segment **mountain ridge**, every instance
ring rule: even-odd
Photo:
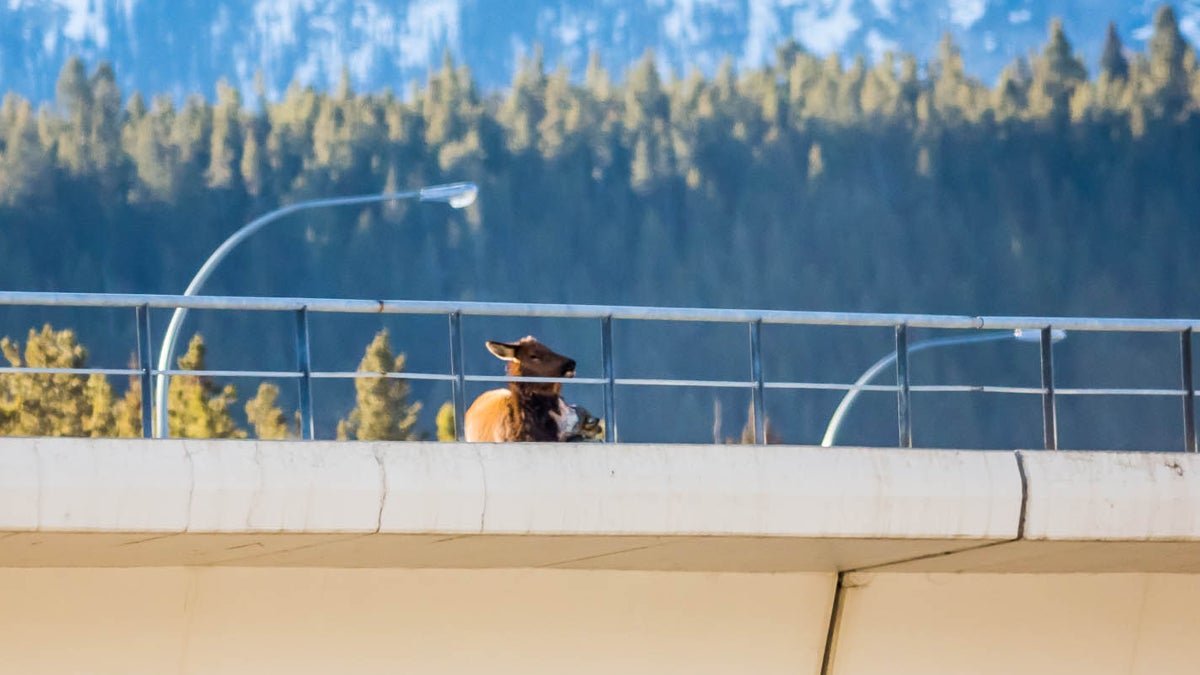
[[[1134,51],[1144,48],[1153,15],[1161,3],[1152,1],[1010,0],[650,0],[640,4],[617,0],[565,0],[552,4],[530,0],[408,0],[256,0],[249,2],[184,0],[170,4],[136,0],[8,0],[0,9],[0,76],[10,89],[37,102],[52,100],[59,68],[74,54],[90,62],[111,61],[124,91],[211,96],[222,77],[245,91],[256,91],[259,71],[263,94],[276,100],[292,81],[327,90],[335,86],[345,67],[356,90],[375,91],[388,87],[400,93],[440,64],[444,50],[471,69],[478,83],[489,91],[507,86],[516,62],[540,44],[548,64],[561,63],[578,76],[595,50],[606,67],[618,75],[648,49],[654,49],[661,71],[683,74],[695,66],[710,75],[728,54],[740,68],[752,68],[770,60],[777,45],[789,39],[818,54],[864,55],[873,61],[889,50],[912,53],[923,61],[932,57],[942,33],[950,32],[962,49],[967,71],[991,83],[1009,61],[1041,48],[1050,19],[1060,17],[1075,48],[1094,73],[1109,20],[1115,22],[1125,43]],[[1193,43],[1200,42],[1200,0],[1174,1],[1182,33]]]

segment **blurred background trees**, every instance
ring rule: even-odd
[[[975,79],[949,36],[928,64],[899,53],[878,60],[810,54],[793,42],[779,46],[772,65],[739,73],[729,61],[713,76],[659,71],[652,53],[615,75],[594,60],[581,75],[546,64],[538,51],[523,61],[504,92],[479,92],[468,69],[448,56],[424,83],[396,91],[355,92],[347,74],[333,93],[293,85],[278,102],[219,83],[213,101],[120,91],[107,64],[65,63],[54,104],[38,110],[12,93],[0,105],[0,288],[108,292],[179,292],[212,249],[237,227],[269,209],[306,198],[403,189],[457,179],[480,183],[481,200],[463,213],[401,203],[312,214],[252,239],[205,288],[215,294],[454,299],[940,313],[1189,316],[1200,314],[1200,276],[1193,272],[1200,236],[1200,67],[1170,8],[1163,7],[1145,53],[1129,52],[1113,29],[1099,64],[1083,64],[1058,21],[1050,25],[1042,51],[1014,61],[993,86]],[[182,434],[237,435],[244,425],[265,438],[287,433],[268,388],[241,411],[231,390],[179,377],[172,427]],[[50,413],[59,403],[47,398],[44,425],[75,434],[112,433],[134,407],[100,382],[46,378],[78,401],[75,413]],[[359,389],[356,400],[339,403],[345,437],[411,437],[418,428],[400,411],[377,433],[363,415],[375,402],[401,410],[406,392]],[[844,343],[823,354],[789,343],[780,377],[798,377],[822,361],[845,362],[849,380],[877,354],[864,346]],[[41,430],[15,402],[36,380],[4,375],[3,429]],[[690,351],[668,340],[644,346],[648,358],[667,365],[726,357],[721,344]],[[85,356],[44,331],[35,335],[55,363],[73,363]],[[809,436],[820,420],[771,416],[783,438]],[[336,328],[315,328],[314,341],[343,356],[362,347],[336,338]],[[261,339],[234,319],[222,350]],[[385,338],[365,370],[398,370]],[[2,328],[11,334],[42,321],[14,312]],[[404,336],[403,350],[445,338],[431,331]],[[106,335],[132,344],[131,326],[105,324]],[[33,363],[11,342],[4,355]],[[426,412],[426,434],[442,395]],[[187,353],[203,364],[202,343]],[[399,380],[362,380],[376,388]]]
[[[0,436],[141,437],[141,380],[132,377],[124,397],[118,400],[105,374],[36,373],[0,373]],[[338,440],[419,440],[423,437],[414,429],[422,403],[409,401],[409,385],[402,378],[366,377],[355,379],[356,405],[337,428]],[[230,384],[218,386],[210,376],[173,375],[168,392],[168,423],[172,438],[245,438],[249,435],[234,418],[237,388]],[[0,346],[9,366],[44,369],[80,369],[89,367],[86,348],[79,344],[73,329],[56,330],[47,323],[40,331],[30,330],[24,346],[6,337],[0,340]],[[255,438],[274,440],[300,437],[298,414],[292,427],[278,403],[279,386],[265,381],[245,406],[245,420]],[[368,345],[359,370],[379,375],[404,371],[404,354],[393,357],[386,329]],[[206,370],[206,346],[198,333],[190,340],[187,352],[177,360],[178,370]],[[449,440],[453,440],[453,410],[450,406]]]

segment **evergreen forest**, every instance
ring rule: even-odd
[[[205,294],[527,302],[1004,315],[1192,317],[1200,315],[1200,277],[1192,267],[1200,247],[1200,64],[1169,6],[1163,6],[1144,52],[1130,51],[1111,27],[1100,63],[1084,63],[1057,21],[1039,52],[1014,61],[992,85],[973,78],[949,36],[929,63],[891,53],[879,60],[809,53],[794,43],[780,44],[770,66],[738,72],[728,60],[715,74],[659,72],[653,52],[616,74],[593,62],[583,74],[545,63],[536,52],[520,64],[505,91],[479,91],[468,67],[448,58],[425,81],[378,92],[356,92],[348,76],[330,93],[294,85],[277,101],[218,82],[214,99],[120,91],[110,66],[72,59],[60,70],[55,101],[40,106],[9,93],[0,108],[0,289],[178,294],[214,248],[241,225],[273,209],[304,199],[392,191],[466,179],[480,185],[479,201],[465,210],[412,202],[314,211],[268,228],[239,248],[205,287]],[[99,436],[140,434],[140,386],[121,377],[0,374],[0,433]],[[0,318],[7,364],[127,366],[135,345],[133,314],[3,307]],[[319,437],[430,439],[446,429],[448,386],[366,377],[320,391]],[[293,384],[176,377],[170,395],[172,433],[195,436],[279,438],[295,433]],[[445,316],[410,322],[323,317],[313,328],[314,361],[328,370],[447,372]],[[747,378],[749,367],[744,326],[618,326],[619,377]],[[618,396],[623,441],[740,439],[746,419],[747,390],[634,391]],[[929,395],[913,399],[917,445],[1039,447],[1040,399]],[[1073,336],[1059,346],[1062,386],[1176,386],[1177,337]],[[848,382],[892,346],[890,331],[780,330],[764,332],[767,378]],[[1064,447],[1181,446],[1178,399],[1104,401],[1062,402]],[[264,328],[257,318],[196,311],[180,368],[293,368],[291,333]],[[913,359],[914,383],[1038,384],[1037,347],[995,344]],[[599,374],[597,327],[508,319],[468,326],[469,371],[500,374],[481,342],[533,333],[580,361],[580,376]],[[770,393],[767,410],[774,440],[816,443],[841,392]],[[895,443],[895,397],[864,395],[860,422],[844,442]],[[568,393],[598,411],[599,391],[573,384]],[[1134,435],[1130,418],[1155,431]],[[159,335],[168,316],[153,315]]]

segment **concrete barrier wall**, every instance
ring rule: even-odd
[[[683,445],[373,443],[58,439],[0,439],[0,566],[283,565],[375,567],[583,567],[617,569],[756,572],[832,571],[887,563],[1013,539],[1017,534],[1022,492],[1017,464],[1011,453],[992,453]]]

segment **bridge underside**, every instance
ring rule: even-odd
[[[378,444],[293,442],[0,439],[0,647],[6,669],[24,673],[329,673],[558,673],[567,672],[929,674],[1044,672],[1096,675],[1193,673],[1200,656],[1195,630],[1200,590],[1200,459],[1193,455],[1138,453],[971,452],[728,446]]]
[[[769,573],[854,571],[1024,573],[1200,573],[1200,542],[1078,541],[1002,541],[983,543],[949,539],[902,540],[898,539],[710,536],[479,535],[360,534],[104,533],[34,533],[0,533],[0,567],[137,567],[178,566],[463,569],[514,568]]]

